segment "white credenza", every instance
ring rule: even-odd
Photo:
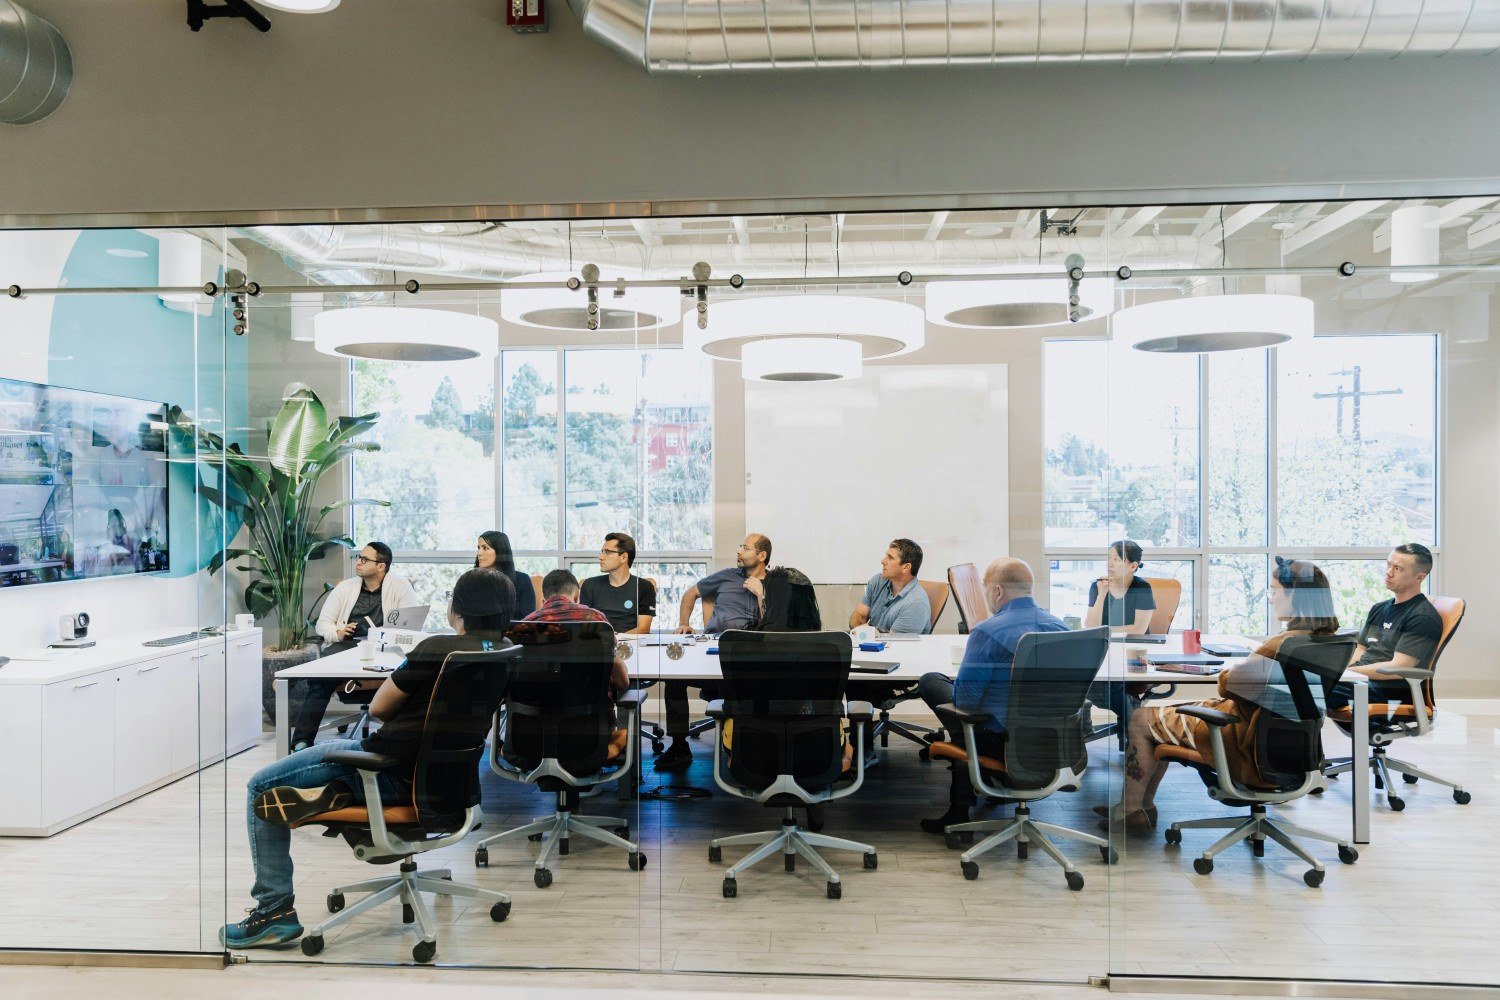
[[[100,640],[94,648],[62,653],[56,660],[13,660],[0,670],[0,836],[49,836],[249,747],[261,737],[261,630],[257,628],[165,647],[142,646],[144,640],[193,631],[186,627]]]

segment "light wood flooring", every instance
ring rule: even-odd
[[[1377,797],[1372,840],[1354,866],[1339,865],[1332,845],[1313,846],[1329,871],[1320,890],[1302,885],[1303,863],[1271,844],[1259,860],[1243,845],[1222,854],[1211,877],[1195,875],[1190,862],[1217,835],[1188,830],[1182,848],[1165,847],[1159,838],[1123,841],[1121,863],[1107,867],[1092,846],[1063,846],[1087,880],[1082,892],[1069,892],[1060,869],[1035,846],[1023,862],[1007,847],[982,857],[976,882],[961,877],[957,854],[917,829],[916,819],[943,811],[947,768],[918,761],[914,746],[895,737],[858,795],[831,806],[825,833],[865,840],[879,850],[879,869],[865,872],[858,854],[824,852],[843,877],[843,899],[827,900],[822,877],[804,863],[790,874],[773,858],[740,876],[738,898],[721,898],[722,870],[744,851],[727,847],[725,864],[706,860],[709,837],[776,827],[780,814],[715,792],[712,799],[618,804],[611,791],[589,801],[585,810],[627,817],[651,860],[643,873],[629,872],[622,852],[574,839],[572,854],[554,862],[552,887],[533,887],[534,843],[494,846],[489,868],[475,871],[472,843],[422,856],[423,867],[451,866],[455,878],[511,893],[513,915],[501,925],[464,900],[439,900],[439,964],[500,967],[1011,980],[1075,983],[1110,973],[1500,983],[1500,950],[1493,945],[1500,911],[1500,716],[1463,716],[1449,709],[1432,737],[1402,744],[1398,756],[1465,783],[1475,801],[1460,807],[1437,785],[1402,786],[1406,811],[1394,814]],[[0,838],[0,947],[105,950],[217,951],[216,929],[249,905],[250,866],[243,824],[244,779],[271,754],[263,745],[49,839]],[[308,927],[320,919],[329,887],[388,871],[356,862],[342,841],[298,830],[293,845],[301,918]],[[390,903],[329,934],[320,962],[385,964],[409,962],[413,936]],[[1094,744],[1085,789],[1036,804],[1034,818],[1093,830],[1091,806],[1118,798],[1118,755],[1106,741]],[[490,777],[485,788],[485,835],[551,810],[543,795]],[[1195,773],[1174,767],[1158,799],[1163,821],[1229,813],[1208,799]],[[1349,776],[1326,793],[1281,810],[1292,823],[1347,832]],[[675,781],[711,788],[709,744],[703,740],[691,771]],[[247,953],[253,963],[310,961],[294,946]],[[1008,815],[1010,806],[990,806],[976,815]]]

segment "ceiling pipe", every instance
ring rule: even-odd
[[[0,123],[18,125],[30,124],[44,119],[58,108],[69,92],[73,78],[73,63],[69,46],[53,25],[9,0],[0,0]]]
[[[1492,52],[1500,47],[1500,4],[1492,0],[1451,0],[1423,3],[1399,0],[1099,0],[1060,3],[1053,0],[653,0],[568,0],[586,35],[654,73],[693,73],[778,70],[971,65],[1246,61]]]

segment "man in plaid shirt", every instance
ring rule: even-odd
[[[556,622],[582,622],[595,621],[608,624],[608,618],[599,610],[577,603],[580,591],[580,583],[571,572],[565,569],[554,569],[545,576],[542,583],[543,602],[535,611],[525,617],[523,621]],[[629,678],[624,662],[616,657],[610,685],[619,693],[629,689]]]

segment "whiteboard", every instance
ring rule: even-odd
[[[773,564],[797,567],[819,584],[862,583],[880,570],[879,560],[894,537],[912,538],[924,549],[920,579],[944,582],[948,566],[969,561],[980,567],[1008,552],[1008,366],[992,365],[866,367],[862,378],[843,382],[746,383],[745,394],[746,532],[764,533],[773,541]]]

